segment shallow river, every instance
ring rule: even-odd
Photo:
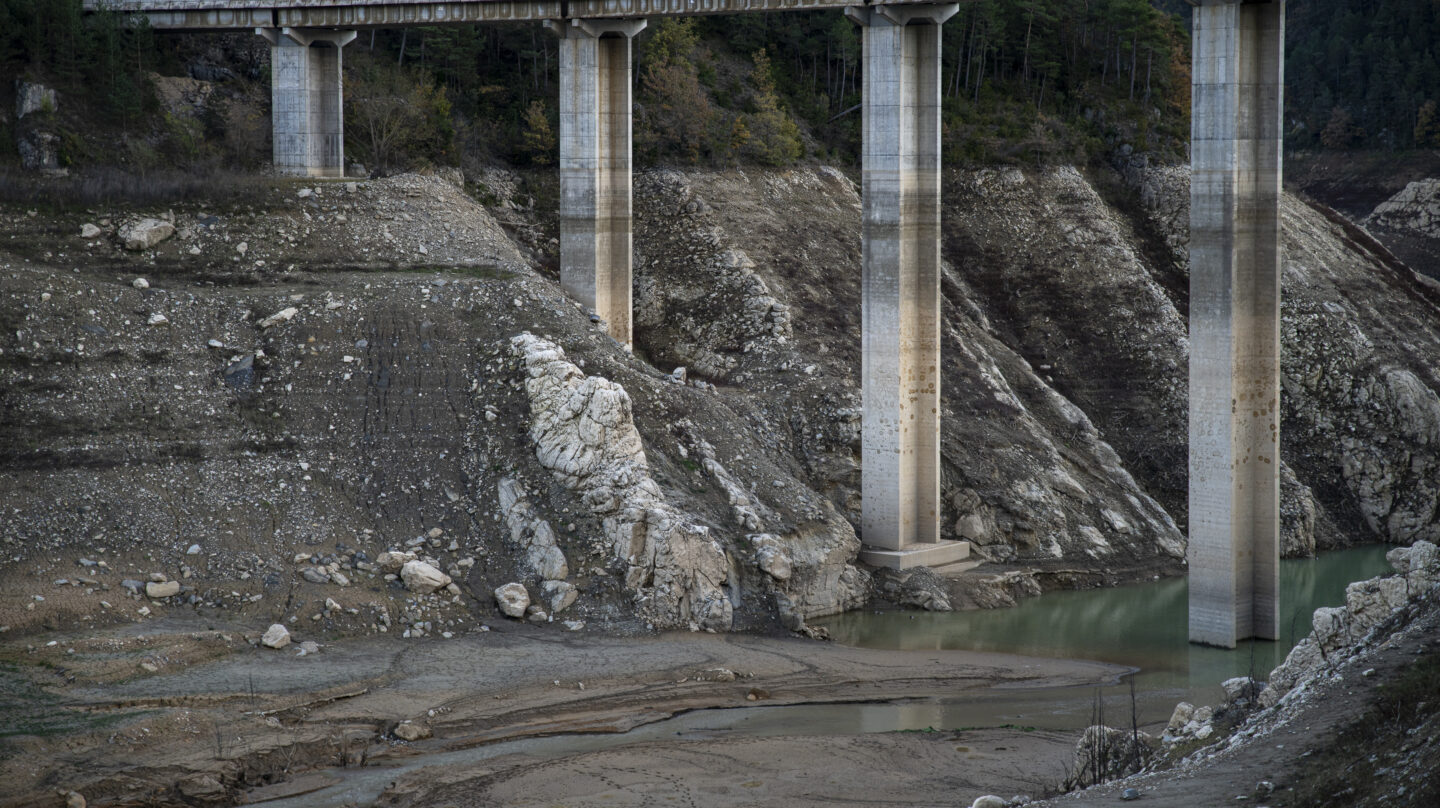
[[[1220,696],[1219,682],[1248,673],[1262,680],[1286,656],[1295,643],[1309,633],[1312,612],[1319,607],[1342,605],[1347,584],[1392,571],[1384,557],[1390,545],[1374,545],[1323,554],[1316,558],[1281,561],[1281,638],[1278,642],[1244,641],[1233,651],[1189,644],[1187,634],[1188,581],[1178,578],[1118,588],[1057,592],[1023,601],[1015,608],[947,613],[850,613],[822,621],[837,642],[864,647],[913,650],[945,648],[1008,652],[1037,656],[1099,660],[1137,668],[1137,690],[1192,697],[1211,703]]]
[[[1009,609],[947,613],[850,613],[822,621],[837,642],[866,647],[910,650],[966,649],[1105,661],[1136,668],[1134,706],[1141,724],[1165,721],[1178,700],[1215,705],[1221,698],[1220,681],[1249,673],[1262,679],[1310,629],[1310,614],[1318,607],[1343,603],[1346,584],[1391,571],[1383,556],[1390,546],[1371,546],[1326,554],[1318,559],[1281,562],[1283,638],[1278,642],[1245,642],[1233,651],[1193,646],[1186,641],[1187,585],[1181,578],[1119,588],[1050,593]],[[1132,704],[1128,682],[1103,688],[993,689],[959,695],[953,699],[926,699],[896,703],[765,706],[695,711],[619,734],[561,736],[513,741],[417,757],[392,766],[333,772],[341,782],[304,796],[264,803],[271,808],[307,808],[367,804],[399,774],[425,766],[470,767],[515,754],[528,760],[549,759],[646,742],[743,736],[820,735],[1009,725],[1059,730],[1078,730],[1092,722],[1097,703],[1102,705],[1107,723],[1129,723]]]

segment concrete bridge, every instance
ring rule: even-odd
[[[925,0],[154,0],[86,0],[86,5],[142,14],[159,31],[253,30],[271,43],[274,164],[281,173],[322,177],[343,175],[342,49],[361,28],[527,21],[542,23],[560,38],[561,279],[565,289],[603,318],[615,340],[631,345],[631,41],[651,16],[837,9],[863,28],[862,435],[862,560],[896,568],[950,563],[968,557],[968,543],[940,540],[940,27],[959,5]],[[1188,0],[1194,8],[1192,144],[1189,564],[1191,641],[1233,647],[1239,638],[1278,638],[1279,484],[1279,217],[1285,0]]]

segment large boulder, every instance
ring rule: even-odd
[[[1121,778],[1140,771],[1155,753],[1154,740],[1147,733],[1098,725],[1092,725],[1085,730],[1075,749],[1070,778],[1065,784],[1072,788],[1080,788]]]
[[[151,582],[147,583],[145,588],[147,597],[154,598],[166,598],[174,596],[180,592],[181,586],[179,582],[174,580],[163,582]]]
[[[291,641],[291,637],[287,628],[283,625],[277,623],[270,626],[262,636],[261,642],[264,646],[275,649],[279,649],[288,645]]]
[[[412,552],[391,550],[381,553],[376,560],[376,564],[384,574],[398,574],[405,564],[416,559],[416,554]]]
[[[551,614],[558,614],[571,606],[578,597],[578,591],[572,584],[562,581],[548,580],[542,583],[541,591]]]
[[[118,235],[125,249],[133,251],[142,251],[153,247],[174,235],[175,231],[174,225],[164,220],[152,218],[145,218],[125,225],[119,230]]]
[[[520,619],[524,617],[530,604],[530,597],[524,586],[516,581],[498,587],[494,592],[497,603],[502,613],[510,617]]]
[[[447,586],[452,583],[451,577],[426,562],[418,560],[413,560],[404,564],[400,572],[401,579],[410,591],[419,594],[428,594]]]

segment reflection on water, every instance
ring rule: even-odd
[[[837,641],[857,646],[914,650],[947,648],[995,651],[1052,657],[1092,659],[1137,667],[1135,709],[1141,725],[1166,720],[1178,699],[1217,704],[1221,680],[1252,671],[1263,677],[1310,628],[1309,616],[1317,607],[1342,603],[1346,584],[1390,571],[1383,557],[1388,547],[1379,546],[1329,553],[1319,559],[1281,562],[1283,641],[1244,643],[1234,651],[1191,646],[1186,639],[1187,588],[1182,578],[1122,588],[1046,594],[1010,609],[948,613],[847,614],[823,621]],[[950,698],[893,702],[764,706],[694,711],[618,734],[572,735],[522,739],[420,756],[390,766],[331,771],[341,782],[316,792],[266,803],[267,808],[336,808],[371,803],[390,781],[429,765],[453,771],[474,766],[478,777],[493,760],[495,769],[635,744],[783,735],[829,735],[923,729],[1006,725],[1076,731],[1092,722],[1096,693],[1089,688],[997,689],[959,693]],[[1127,689],[1111,687],[1101,694],[1112,723],[1127,723],[1131,704]]]
[[[1389,546],[1376,545],[1322,554],[1319,558],[1281,562],[1281,638],[1278,642],[1246,641],[1233,651],[1191,645],[1188,641],[1186,579],[1178,578],[1119,588],[1057,592],[1029,599],[1010,609],[939,613],[894,612],[846,614],[820,621],[838,642],[864,647],[902,649],[970,649],[1052,657],[1090,659],[1137,667],[1141,672],[1137,684],[1147,689],[1190,690],[1213,687],[1225,679],[1250,673],[1263,679],[1310,630],[1310,616],[1316,608],[1343,604],[1347,584],[1391,571],[1383,557]]]

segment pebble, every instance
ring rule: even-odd
[[[140,290],[148,289],[150,285],[147,279],[143,277],[138,277],[133,280],[131,284],[135,289]]]

